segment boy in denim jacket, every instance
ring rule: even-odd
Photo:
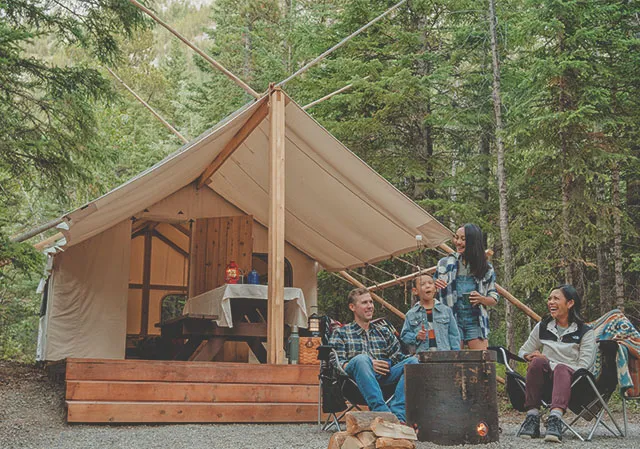
[[[408,347],[415,347],[417,352],[441,350],[460,350],[460,336],[456,320],[451,309],[439,301],[435,299],[436,287],[433,279],[427,275],[423,275],[416,278],[413,292],[420,300],[407,312],[400,338]]]

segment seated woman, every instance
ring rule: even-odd
[[[488,262],[485,252],[483,235],[481,229],[476,224],[466,224],[457,230],[453,240],[456,249],[455,253],[440,259],[434,277],[436,288],[441,289],[438,293],[440,301],[452,308],[457,321],[462,342],[461,347],[466,343],[469,349],[476,350],[486,350],[488,346],[489,322],[487,307],[494,306],[499,299],[495,285],[495,273],[492,265]]]
[[[456,320],[451,309],[435,299],[436,289],[434,281],[429,275],[423,275],[416,278],[413,292],[420,300],[407,312],[400,338],[408,347],[416,347],[416,352],[435,350],[460,350],[460,337]]]
[[[549,315],[536,325],[524,345],[520,348],[519,355],[529,362],[526,378],[525,408],[529,411],[519,433],[522,438],[540,438],[540,426],[539,409],[544,391],[552,387],[551,412],[546,424],[545,441],[561,442],[563,425],[561,419],[569,403],[571,391],[572,375],[578,369],[589,369],[593,366],[596,356],[596,346],[594,330],[584,322],[580,315],[581,299],[573,286],[563,285],[553,290],[548,299]]]

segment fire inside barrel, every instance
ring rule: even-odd
[[[419,364],[405,366],[406,407],[408,424],[417,429],[419,440],[432,442],[443,445],[474,444],[494,442],[499,440],[499,428],[496,392],[495,351],[437,351],[418,353]]]

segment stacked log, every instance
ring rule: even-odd
[[[346,423],[346,430],[334,433],[330,438],[328,449],[415,449],[415,443],[417,436],[414,429],[400,423],[393,413],[383,412],[350,412],[345,415]]]

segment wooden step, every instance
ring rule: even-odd
[[[116,402],[120,401],[131,402],[148,401],[171,402],[200,402],[217,403],[226,402],[317,403],[319,386],[315,385],[284,385],[246,384],[173,382],[163,382],[101,381],[74,381],[67,381],[66,390],[66,399],[77,401],[107,401]]]
[[[77,359],[67,359],[66,376],[66,381],[77,380],[140,381],[236,383],[267,384],[300,385],[317,385],[318,381],[319,367],[315,365],[279,365],[213,362],[148,361],[136,360]]]
[[[317,418],[317,404],[236,403],[152,402],[109,402],[67,401],[68,413],[68,422],[73,423],[274,423],[315,422]]]

